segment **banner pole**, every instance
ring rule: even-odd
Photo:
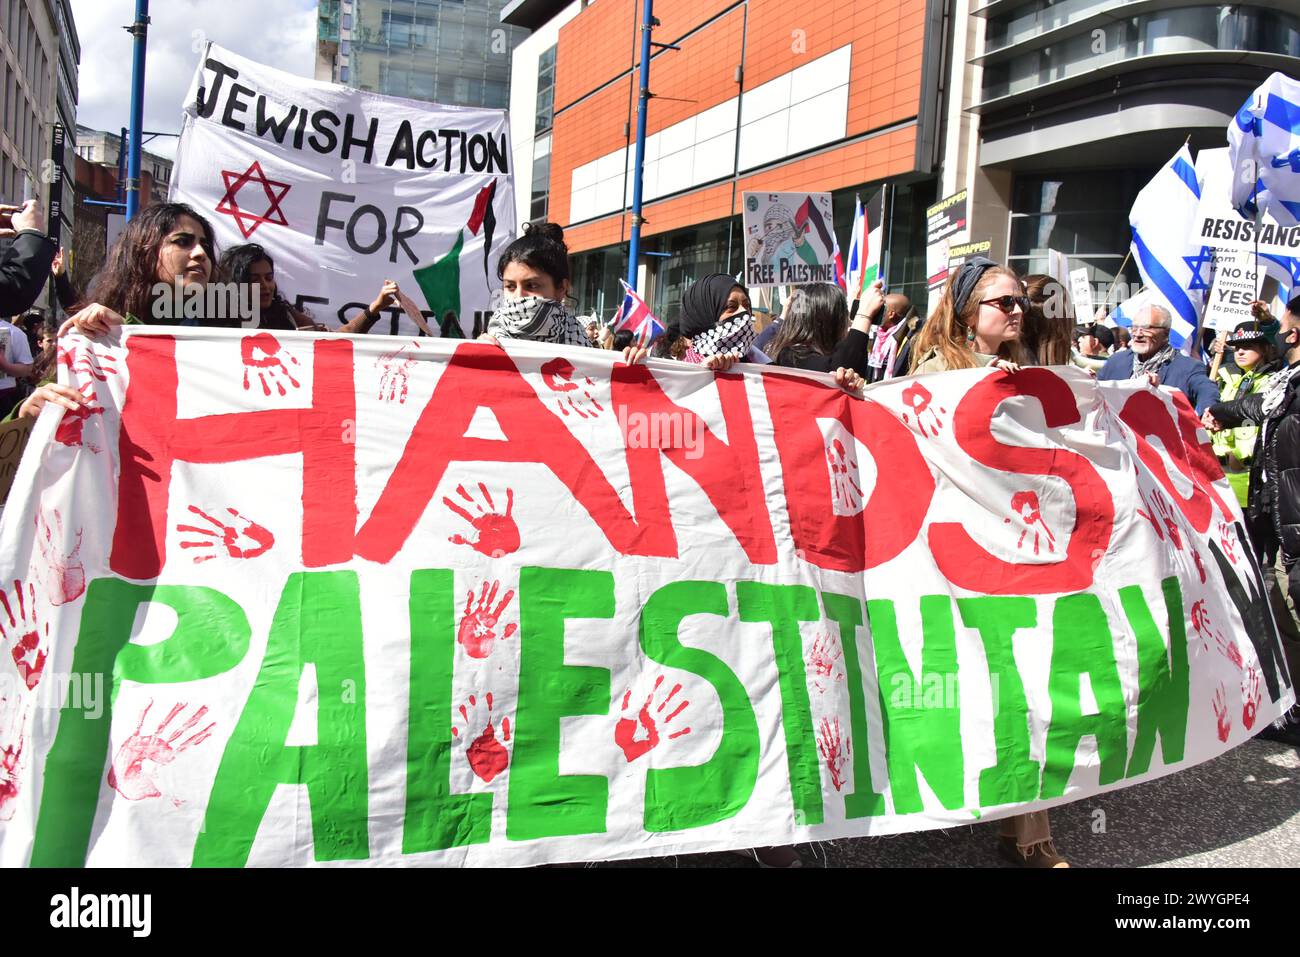
[[[633,183],[633,196],[627,279],[628,284],[634,291],[637,286],[641,239],[643,188],[643,170],[647,123],[646,116],[650,92],[648,88],[651,51],[651,34],[655,21],[652,14],[653,0],[643,0],[643,15],[639,72],[639,91]]]
[[[1102,301],[1103,306],[1108,305],[1112,294],[1117,283],[1132,255],[1132,247],[1130,244],[1130,248],[1115,275],[1105,297]]]

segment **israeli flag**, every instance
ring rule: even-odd
[[[1300,288],[1300,258],[1264,253],[1259,256],[1259,263],[1264,269],[1266,275],[1277,279],[1282,289],[1288,291],[1288,298],[1294,296]]]
[[[1108,325],[1115,326],[1130,327],[1138,311],[1150,300],[1146,290],[1141,291],[1117,305],[1109,314],[1106,321]]]
[[[1196,235],[1202,182],[1188,147],[1184,145],[1139,194],[1131,210],[1132,253],[1143,279],[1149,302],[1166,307],[1172,318],[1170,342],[1177,347],[1194,338],[1212,279],[1213,248],[1203,245]]]
[[[1274,72],[1250,97],[1227,128],[1230,160],[1234,175],[1232,195],[1233,206],[1244,216],[1254,219],[1260,211],[1269,212],[1281,225],[1292,226],[1300,224],[1300,82]]]

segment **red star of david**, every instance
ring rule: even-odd
[[[240,231],[245,239],[250,238],[260,224],[267,223],[288,226],[280,205],[290,188],[290,184],[268,180],[259,163],[255,161],[244,173],[222,170],[226,188],[225,195],[215,208],[217,212],[228,214],[234,218]],[[260,187],[267,201],[266,211],[260,215],[240,207],[237,198],[242,188],[251,183]]]

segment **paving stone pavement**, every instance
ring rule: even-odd
[[[1163,778],[1052,809],[1052,831],[1059,851],[1078,867],[1300,867],[1300,754],[1295,747],[1254,739],[1213,760]],[[849,839],[799,847],[807,866],[844,867],[1012,867],[996,854],[997,822],[885,837]],[[757,867],[756,862],[727,852],[604,863],[600,867]]]

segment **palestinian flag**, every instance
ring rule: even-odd
[[[461,323],[460,272],[460,256],[464,247],[466,229],[474,236],[482,231],[484,239],[483,253],[485,282],[490,289],[492,285],[489,264],[496,221],[493,205],[498,181],[494,180],[478,193],[468,223],[460,231],[450,251],[430,265],[422,266],[413,270],[413,274],[423,293],[428,307],[435,315],[444,335],[454,335],[453,328],[463,334]],[[449,314],[455,315],[455,323],[447,322]]]

